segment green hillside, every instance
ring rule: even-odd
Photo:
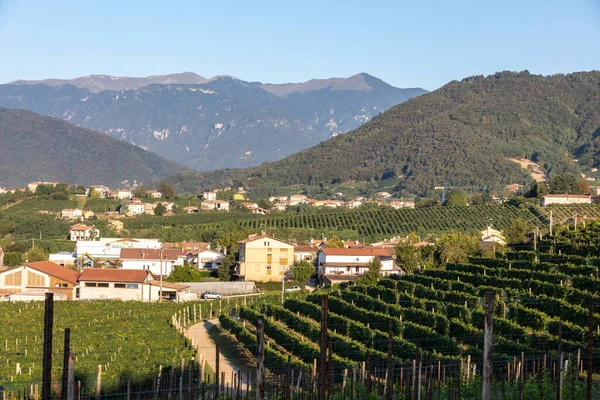
[[[91,130],[72,125],[64,121],[23,110],[12,110],[0,108],[0,186],[24,186],[28,182],[41,180],[67,182],[73,184],[104,184],[114,187],[119,186],[123,180],[148,182],[182,171],[184,168],[155,154]]]
[[[599,142],[598,135],[600,124],[600,71],[548,76],[533,75],[526,72],[503,72],[485,77],[477,76],[451,82],[436,91],[414,98],[391,109],[347,135],[338,136],[311,148],[276,162],[245,170],[224,170],[203,174],[182,174],[168,178],[182,190],[193,191],[206,187],[222,185],[226,182],[242,184],[256,193],[265,194],[280,192],[293,185],[297,188],[318,188],[322,193],[346,182],[361,181],[377,182],[393,178],[401,178],[395,189],[401,192],[421,195],[430,193],[435,186],[447,185],[494,188],[510,183],[528,184],[531,180],[529,172],[507,158],[526,158],[538,163],[546,173],[583,172],[587,174],[596,164]]]

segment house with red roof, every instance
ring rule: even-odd
[[[42,293],[51,292],[59,294],[68,300],[75,299],[77,294],[79,272],[73,270],[48,261],[35,262],[28,263],[21,266],[0,271],[0,293],[4,295],[18,293],[26,291],[31,293],[36,292]]]

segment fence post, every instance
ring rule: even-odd
[[[264,361],[264,322],[262,318],[257,318],[256,323],[257,350],[257,379],[256,396],[256,400],[264,400],[265,396],[265,384],[264,380],[265,376]]]
[[[46,293],[45,298],[44,332],[43,357],[42,396],[42,400],[50,400],[51,398],[52,361],[52,346],[53,324],[53,293]]]
[[[483,363],[482,386],[482,400],[489,400],[491,395],[492,364],[491,356],[492,358],[493,332],[493,312],[495,296],[495,292],[486,292],[485,296],[486,302],[485,306],[484,327],[484,344]]]
[[[101,385],[102,365],[98,365],[98,370],[96,386],[96,392],[95,396],[97,400],[99,400],[101,395]]]
[[[390,320],[388,330],[387,353],[387,360],[386,383],[386,399],[391,400],[393,392],[393,360],[392,356],[393,348],[393,336],[392,323]]]
[[[321,295],[321,321],[320,344],[320,363],[319,386],[319,399],[326,399],[327,369],[327,346],[328,334],[327,330],[328,324],[328,295]]]
[[[67,376],[66,399],[69,400],[74,400],[75,392],[75,387],[74,364],[74,353],[73,349],[69,349],[69,354],[67,362],[68,367]]]
[[[64,335],[63,359],[63,368],[62,383],[61,398],[66,398],[67,396],[68,375],[69,367],[70,343],[70,328],[65,328]]]
[[[216,347],[215,376],[215,385],[216,389],[215,394],[215,398],[216,400],[219,396],[220,372],[220,348],[219,344],[216,344],[215,349]]]

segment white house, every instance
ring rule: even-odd
[[[503,232],[492,228],[489,224],[486,229],[480,231],[481,237],[482,235],[481,241],[484,243],[496,243],[502,246],[506,246],[506,241],[504,237]]]
[[[215,200],[206,200],[201,203],[201,209],[204,210],[208,210],[229,211],[230,207],[230,205],[228,201]]]
[[[217,200],[216,197],[216,192],[204,192],[202,196],[203,199],[206,200],[212,201]]]
[[[91,240],[94,229],[93,227],[81,224],[78,224],[70,226],[69,231],[70,232],[69,236],[71,241],[86,240]]]
[[[216,251],[206,248],[201,250],[196,254],[194,254],[190,262],[196,265],[199,269],[217,270],[221,264],[221,263],[225,255]]]
[[[319,277],[325,277],[329,275],[338,275],[353,276],[357,277],[364,274],[368,269],[368,265],[375,257],[379,258],[382,264],[381,273],[385,276],[400,272],[399,268],[394,267],[394,261],[391,255],[387,249],[369,247],[357,248],[329,248],[325,247],[320,249],[317,254],[318,270]]]
[[[82,220],[83,218],[83,211],[79,209],[62,209],[60,213],[60,218],[67,219],[77,219]]]
[[[542,202],[542,206],[546,206],[552,204],[592,204],[592,199],[590,195],[579,195],[557,194],[550,194],[544,196]]]
[[[318,251],[321,247],[311,246],[294,246],[294,262],[298,261],[303,260],[311,261],[315,259]]]
[[[117,198],[120,199],[131,199],[133,195],[132,194],[131,190],[127,189],[119,189],[117,192]]]
[[[161,198],[162,198],[162,194],[160,191],[156,190],[149,190],[151,191],[147,191],[147,197],[154,198],[154,199]]]
[[[88,268],[79,275],[80,293],[79,299],[84,300],[102,300],[100,299],[144,301],[147,302],[158,301],[161,291],[161,283],[155,280],[151,272],[146,270],[108,269],[102,269]],[[162,282],[162,297],[166,300],[179,300],[179,294],[189,292],[189,286]]]
[[[167,276],[171,274],[176,266],[183,266],[187,256],[187,251],[163,249],[165,250],[156,249],[122,248],[120,254],[119,258],[122,262],[122,269],[133,270],[143,270],[150,271],[153,275],[158,276],[162,275]]]

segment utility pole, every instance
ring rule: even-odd
[[[65,328],[64,335],[63,361],[62,389],[61,394],[62,399],[67,397],[68,385],[69,365],[70,343],[70,328]]]
[[[563,364],[562,341],[562,322],[563,321],[559,320],[558,333],[558,347],[557,352],[558,366],[557,371],[558,369],[557,393],[556,400],[562,400],[563,376]]]
[[[577,213],[575,213],[575,233],[577,230]]]
[[[553,233],[553,214],[551,209],[550,211],[550,235],[554,234]]]
[[[284,288],[285,277],[282,277],[282,281],[281,294],[281,305],[285,304],[284,303],[284,296],[285,286]]]
[[[43,354],[42,398],[42,400],[51,400],[52,363],[52,346],[53,324],[53,293],[45,293],[44,333]]]
[[[594,301],[590,300],[589,310],[588,317],[588,324],[587,347],[587,385],[586,400],[592,400],[593,368],[593,350],[594,318],[593,314],[594,310]]]
[[[491,396],[492,363],[493,327],[493,310],[495,297],[495,293],[490,291],[485,293],[486,302],[485,305],[484,328],[484,343],[482,385],[482,400],[490,400]]]

